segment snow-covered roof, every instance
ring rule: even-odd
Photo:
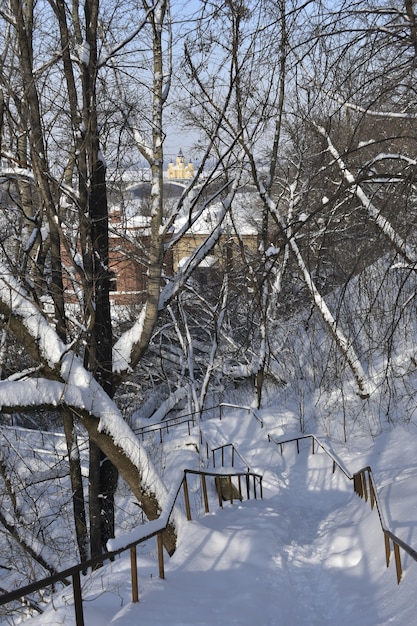
[[[236,194],[230,212],[226,216],[223,222],[223,230],[232,234],[237,231],[241,236],[255,236],[260,232],[261,218],[261,212],[257,195],[253,192],[245,191]],[[132,198],[124,210],[123,217],[118,217],[123,228],[144,230],[150,223],[150,217],[143,215],[142,201],[150,192],[150,183],[145,183],[134,187],[135,191],[141,187],[144,191],[144,196]],[[209,205],[202,214],[190,227],[188,231],[191,235],[208,234],[218,225],[218,216],[223,207],[220,200]],[[173,195],[169,193],[166,202],[167,207],[174,202],[176,197],[181,195],[186,185],[173,182],[166,183],[167,191],[172,191]],[[183,211],[175,221],[173,228],[177,232],[191,220],[187,205],[184,205]],[[113,204],[110,210],[112,217],[112,226],[117,229],[118,215],[120,216],[120,208],[117,204]]]

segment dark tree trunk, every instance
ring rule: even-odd
[[[63,414],[63,422],[69,459],[70,477],[72,493],[73,512],[75,525],[77,543],[81,561],[88,560],[88,531],[86,521],[86,516],[84,496],[82,476],[78,446],[74,429],[74,421],[70,412],[64,409]]]
[[[106,185],[106,167],[101,155],[96,97],[98,0],[86,0],[84,7],[86,35],[90,56],[88,65],[84,66],[83,75],[83,112],[85,127],[89,131],[86,136],[87,158],[89,169],[89,186],[88,209],[90,224],[92,275],[91,280],[94,311],[94,322],[92,326],[88,351],[88,368],[109,396],[113,397],[112,364],[112,326],[109,295],[110,287],[107,190]],[[118,473],[104,454],[91,442],[90,449],[90,531],[91,557],[98,556],[109,538],[114,536],[114,496],[117,485]]]
[[[93,269],[92,275],[95,310],[95,322],[92,330],[89,367],[93,372],[95,377],[109,396],[113,397],[112,372],[112,325],[109,296],[110,286],[110,277],[108,267],[109,255],[107,194],[105,176],[105,165],[99,158],[100,154],[98,136],[92,142],[91,156],[93,160],[90,187],[89,210],[91,225],[91,233]],[[92,556],[98,555],[106,546],[107,540],[114,536],[114,495],[117,487],[118,471],[101,451],[95,450],[90,459],[90,501],[93,512],[91,531]],[[91,444],[91,452],[94,444]]]

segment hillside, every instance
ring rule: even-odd
[[[263,499],[226,503],[222,511],[215,506],[214,487],[210,496],[210,514],[202,514],[200,495],[193,491],[193,521],[182,523],[177,552],[165,565],[165,580],[159,580],[154,540],[139,555],[139,604],[130,603],[129,554],[82,581],[85,622],[88,626],[147,624],[208,625],[212,624],[265,625],[331,624],[368,626],[391,623],[401,626],[413,624],[417,575],[417,563],[402,553],[403,581],[397,586],[394,562],[386,569],[383,536],[376,511],[354,494],[352,484],[339,469],[333,475],[331,459],[323,452],[312,455],[310,442],[301,442],[299,456],[294,443],[285,444],[282,457],[277,446],[268,440],[267,433],[282,439],[294,434],[295,426],[276,404],[259,413],[264,423],[264,428],[246,411],[230,410],[223,420],[213,419],[202,422],[203,435],[212,447],[233,441],[243,458],[253,470],[263,474]],[[417,542],[417,498],[414,487],[417,470],[415,459],[416,432],[414,426],[384,432],[374,440],[362,437],[350,441],[349,450],[342,444],[332,450],[351,473],[367,465],[372,466],[387,526],[411,545]],[[194,451],[195,433],[188,437],[181,426],[164,439],[163,453],[169,477],[180,467],[199,464]],[[64,590],[44,614],[29,621],[32,626],[75,623],[70,591]]]

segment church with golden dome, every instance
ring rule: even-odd
[[[175,164],[171,161],[168,166],[167,174],[167,178],[171,180],[191,180],[194,176],[194,166],[190,161],[186,166],[184,157],[181,148],[176,158],[176,162]]]

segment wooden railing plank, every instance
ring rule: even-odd
[[[130,546],[130,553],[131,575],[132,597],[132,603],[136,603],[139,602],[138,585],[137,561],[137,556],[136,545]]]
[[[205,513],[209,513],[209,507],[207,489],[206,482],[206,478],[204,474],[202,474],[201,477],[202,488],[203,494],[203,498],[205,510]]]
[[[164,556],[163,552],[164,548],[163,543],[163,538],[162,533],[158,533],[157,538],[158,556],[159,574],[159,578],[164,580],[165,576],[164,561]]]
[[[191,511],[189,497],[188,487],[186,474],[184,474],[183,483],[184,496],[186,512],[187,520],[191,522]]]
[[[390,539],[387,533],[385,532],[384,531],[385,549],[386,559],[386,563],[387,569],[389,566],[391,553],[390,540]]]
[[[80,579],[80,571],[75,571],[72,575],[73,594],[75,611],[76,626],[84,626],[83,606],[82,601],[82,595]]]
[[[402,576],[402,569],[400,553],[399,546],[395,541],[394,543],[394,553],[396,566],[397,580],[397,584],[399,584],[401,580]]]

